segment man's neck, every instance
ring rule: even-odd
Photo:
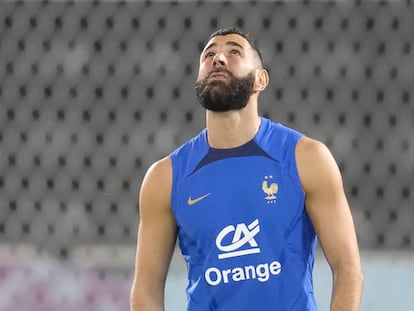
[[[207,111],[206,115],[207,127],[207,133],[209,145],[212,147],[221,149],[238,147],[253,139],[257,132],[260,126],[261,120],[256,111],[249,111],[249,107],[246,107],[240,111],[218,112]]]

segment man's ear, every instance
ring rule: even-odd
[[[257,91],[261,92],[261,91],[265,90],[269,83],[269,75],[266,69],[258,69],[256,75],[256,79],[254,87],[254,91]]]

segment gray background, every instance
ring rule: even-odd
[[[414,4],[410,1],[268,2],[264,1],[234,2],[183,1],[171,2],[112,1],[104,2],[2,1],[0,5],[0,288],[0,310],[126,310],[132,277],[136,234],[139,216],[136,206],[139,186],[147,167],[156,160],[166,155],[204,127],[204,113],[195,99],[194,86],[200,52],[210,33],[220,27],[237,26],[250,32],[257,40],[271,77],[270,85],[261,97],[260,114],[326,142],[339,163],[355,221],[363,258],[366,286],[362,310],[407,310],[409,294],[414,292],[414,229],[413,183],[414,179],[414,90]],[[182,310],[184,302],[185,271],[178,255],[173,263],[167,289],[167,310]],[[315,285],[322,310],[327,310],[330,296],[330,272],[320,255],[315,271]]]

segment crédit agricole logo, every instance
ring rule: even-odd
[[[257,218],[249,224],[242,223],[235,225],[229,225],[222,229],[217,236],[216,241],[217,248],[221,251],[218,255],[218,259],[224,260],[225,259],[255,254],[260,254],[261,250],[255,238],[260,232],[259,220]],[[204,272],[205,279],[210,286],[215,286],[232,282],[237,282],[257,279],[259,282],[266,282],[271,276],[275,276],[281,273],[282,267],[280,261],[273,261],[269,263],[262,263],[255,265],[238,266],[228,269],[221,270],[216,267],[210,267]],[[230,241],[231,238],[231,243],[225,245],[224,241]]]

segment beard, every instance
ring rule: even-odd
[[[232,73],[224,69],[216,69],[209,74],[205,79],[196,82],[196,92],[197,98],[202,106],[206,109],[216,112],[225,112],[235,110],[239,110],[243,108],[247,105],[249,99],[253,92],[253,87],[255,80],[254,72],[251,72],[244,77],[240,78],[235,77]],[[228,81],[216,81],[208,82],[210,75],[218,72],[224,72],[229,76],[230,80]]]

